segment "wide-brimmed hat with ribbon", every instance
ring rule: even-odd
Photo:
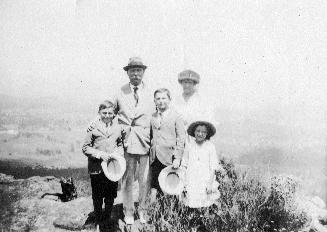
[[[187,69],[189,70],[185,70],[178,74],[178,82],[181,84],[182,81],[185,80],[191,80],[195,82],[197,85],[200,81],[200,75],[194,71]]]
[[[171,166],[169,166],[165,168],[160,172],[158,179],[159,184],[163,192],[164,192],[171,195],[180,195],[182,192],[184,188],[184,175],[185,175],[184,171],[180,168],[175,169]]]
[[[103,161],[101,162],[101,166],[103,170],[104,174],[109,180],[113,181],[117,181],[120,179],[121,179],[125,172],[126,168],[126,162],[125,158],[119,155],[113,154],[112,154],[108,161]]]
[[[190,136],[195,137],[195,133],[194,135],[195,129],[198,128],[196,127],[200,125],[204,125],[206,126],[208,130],[208,134],[207,137],[208,139],[213,136],[216,132],[216,130],[215,126],[211,123],[207,121],[196,121],[192,123],[188,126],[187,132]]]
[[[143,64],[142,59],[139,57],[133,57],[129,58],[129,60],[128,65],[123,68],[126,72],[127,71],[131,68],[141,68],[145,70],[147,67],[147,66]]]

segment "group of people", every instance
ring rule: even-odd
[[[198,208],[210,206],[214,201],[213,193],[217,191],[217,185],[214,174],[218,166],[218,161],[215,146],[209,139],[216,133],[215,125],[207,119],[212,119],[208,114],[207,106],[201,99],[196,88],[200,81],[200,75],[191,70],[185,70],[178,75],[178,81],[183,89],[182,95],[172,100],[170,90],[163,88],[158,88],[153,93],[142,79],[146,68],[141,59],[137,57],[132,57],[124,68],[129,78],[129,83],[122,86],[112,101],[107,100],[100,104],[98,110],[99,118],[91,123],[87,130],[87,135],[82,149],[84,154],[88,157],[88,166],[91,182],[93,205],[97,223],[110,218],[114,200],[117,195],[118,181],[114,179],[108,179],[104,173],[101,163],[108,160],[114,156],[124,157],[126,164],[126,170],[121,180],[123,199],[124,221],[129,225],[134,223],[134,181],[137,176],[139,187],[139,198],[138,213],[141,224],[147,222],[147,213],[148,199],[154,200],[159,195],[166,193],[159,180],[163,172],[168,169],[181,171],[183,175],[183,201],[189,208]],[[103,200],[105,204],[104,212],[102,208]]]

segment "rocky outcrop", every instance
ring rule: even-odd
[[[18,194],[19,198],[12,202],[13,214],[10,224],[10,228],[4,228],[4,231],[8,230],[13,231],[78,231],[95,231],[94,228],[85,226],[85,222],[92,217],[93,206],[91,196],[85,197],[80,197],[74,200],[67,202],[61,202],[56,195],[48,195],[43,198],[40,197],[45,193],[61,193],[60,179],[52,176],[46,176],[44,177],[36,176],[26,179],[16,179],[12,176],[0,174],[0,187],[6,186],[8,191],[12,191]],[[122,202],[121,194],[119,191],[116,199],[112,217],[114,218],[116,231],[123,231],[126,226],[122,219],[123,218],[121,200]],[[128,230],[137,231],[143,226],[137,222]]]
[[[54,195],[49,195],[41,199],[41,196],[45,193],[61,193],[61,188],[60,181],[58,178],[51,176],[39,177],[41,176],[36,176],[26,179],[16,179],[12,176],[0,174],[0,187],[3,193],[9,196],[6,201],[12,201],[6,209],[11,215],[9,225],[3,226],[4,231],[8,230],[13,231],[59,231],[53,223],[59,216],[66,215],[65,220],[68,221],[79,221],[77,226],[71,226],[71,228],[81,228],[85,221],[89,212],[92,211],[92,200],[89,198],[80,198],[73,202],[64,203],[58,200],[58,197]],[[10,196],[15,196],[15,199],[14,199]],[[72,216],[66,216],[70,214]]]

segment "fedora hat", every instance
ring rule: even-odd
[[[119,155],[113,154],[112,154],[108,161],[103,161],[101,162],[101,166],[105,175],[109,180],[113,181],[117,181],[120,179],[121,179],[125,172],[126,168],[126,162],[125,158]]]
[[[195,137],[195,135],[194,133],[197,126],[201,125],[205,125],[208,129],[208,133],[207,138],[209,138],[213,136],[216,132],[216,129],[213,124],[207,121],[196,121],[192,123],[188,126],[187,132],[190,136]]]
[[[197,85],[200,81],[200,75],[194,71],[192,70],[185,70],[180,73],[179,72],[178,78],[178,82],[181,84],[182,81],[185,80],[191,80],[195,82]]]
[[[127,71],[131,68],[137,68],[135,67],[143,68],[144,70],[148,67],[144,65],[140,57],[133,57],[129,58],[129,60],[128,65],[123,68],[126,72]]]
[[[185,173],[184,172],[181,168],[175,169],[170,165],[162,170],[159,175],[158,180],[160,186],[163,191],[164,192],[171,195],[180,195],[182,192],[184,188],[184,177]]]

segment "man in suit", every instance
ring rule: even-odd
[[[142,80],[146,68],[147,68],[139,57],[132,57],[124,68],[129,78],[129,83],[122,86],[115,100],[118,112],[118,121],[123,127],[126,134],[124,142],[126,164],[126,171],[123,180],[123,205],[126,224],[134,224],[134,215],[133,186],[135,173],[138,165],[138,174],[139,192],[139,203],[138,212],[141,224],[146,222],[144,215],[146,212],[146,199],[149,189],[149,179],[148,175],[149,169],[150,126],[150,120],[152,112],[155,110],[152,98],[152,93]]]

